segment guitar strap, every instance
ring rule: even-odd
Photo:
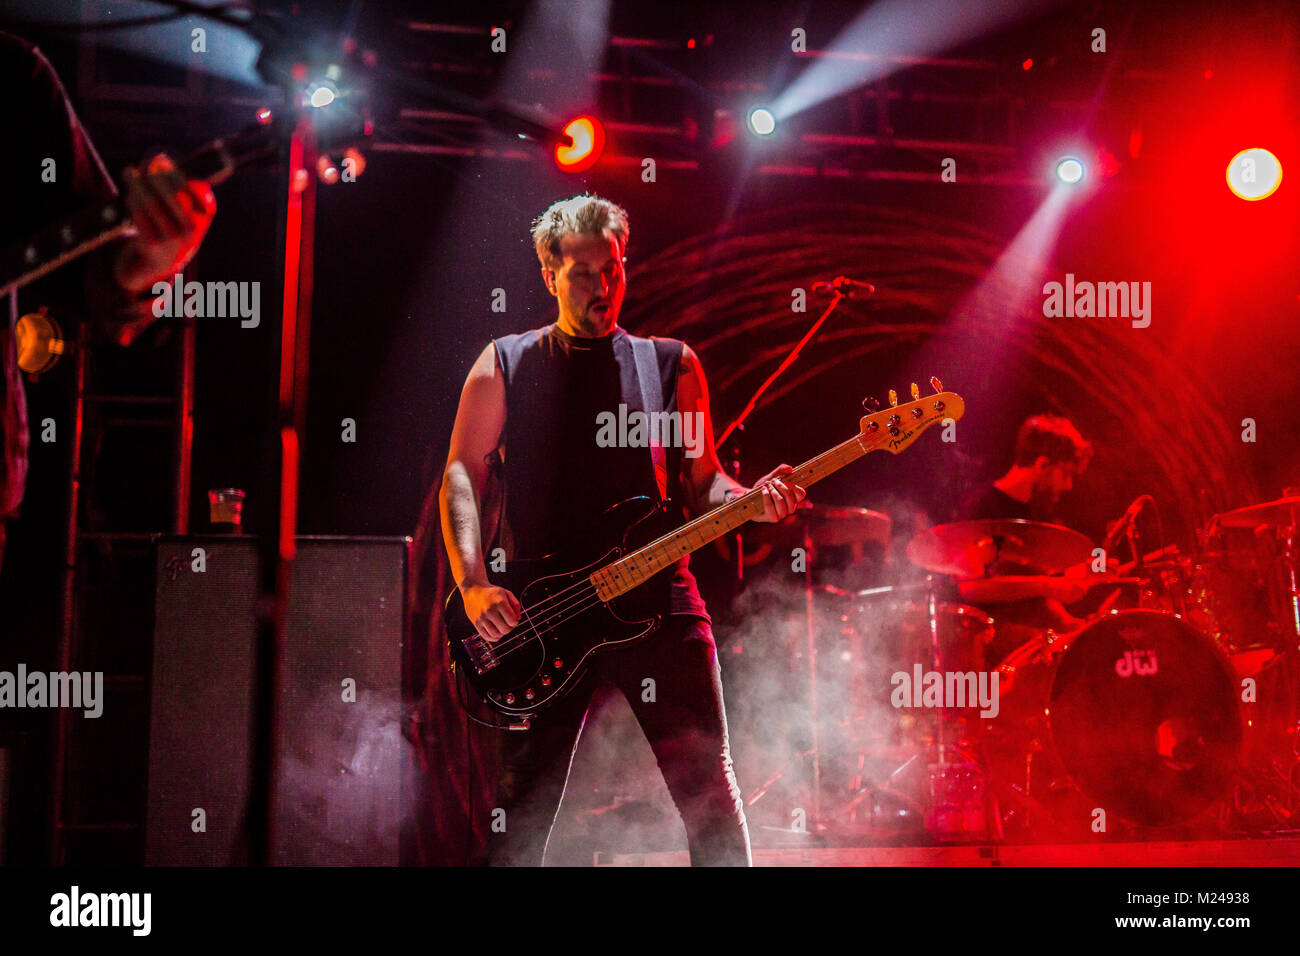
[[[641,394],[643,409],[647,417],[649,444],[659,503],[663,504],[668,498],[666,455],[656,423],[662,419],[660,415],[664,410],[664,404],[661,378],[653,339],[629,336],[635,362],[635,369]]]

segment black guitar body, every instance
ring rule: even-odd
[[[601,601],[586,578],[595,570],[665,533],[667,507],[659,509],[650,498],[636,497],[612,506],[588,529],[575,529],[578,546],[569,553],[509,562],[505,571],[488,573],[492,584],[511,590],[525,610],[516,629],[494,644],[479,636],[467,617],[459,590],[453,590],[446,604],[445,625],[453,665],[487,706],[501,714],[518,718],[536,715],[579,684],[594,656],[645,637],[657,630],[662,620],[662,604],[652,600],[666,585],[671,568],[609,603]]]

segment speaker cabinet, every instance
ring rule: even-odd
[[[272,859],[279,865],[398,865],[402,804],[402,659],[409,538],[301,537],[293,566],[282,675],[276,822]],[[234,536],[159,537],[157,544],[145,862],[151,865],[244,865],[249,861],[245,812],[249,793],[258,569],[256,540]]]

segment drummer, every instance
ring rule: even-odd
[[[992,519],[1023,519],[1056,523],[1056,511],[1063,495],[1072,489],[1075,478],[1085,470],[1092,456],[1092,447],[1069,420],[1061,416],[1039,415],[1028,419],[1021,425],[1017,435],[1014,461],[1002,477],[966,497],[962,503],[958,520]]]
[[[956,520],[999,519],[1020,519],[1056,523],[1056,512],[1062,497],[1072,489],[1074,481],[1086,468],[1092,456],[1092,446],[1066,417],[1040,414],[1026,419],[1018,430],[1013,463],[1000,478],[968,495],[961,503]],[[986,665],[992,666],[1039,631],[1048,627],[1062,633],[1083,625],[1083,619],[1073,616],[1057,598],[1036,597],[1007,603],[986,603],[981,607],[997,621],[997,634],[986,650]],[[1036,573],[1005,561],[989,571],[994,574]],[[1080,590],[1079,597],[1086,593],[1086,587]]]

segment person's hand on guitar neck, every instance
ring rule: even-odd
[[[187,179],[166,155],[160,154],[149,161],[144,170],[128,169],[125,178],[125,202],[138,233],[123,245],[114,264],[114,277],[126,292],[137,294],[145,292],[157,281],[170,279],[188,263],[200,245],[215,214],[216,202],[208,182]]]
[[[794,469],[790,465],[782,464],[755,483],[753,489],[746,489],[739,485],[733,485],[726,495],[728,502],[753,490],[763,490],[764,514],[751,520],[763,523],[777,523],[790,517],[806,496],[805,489],[792,481],[782,480],[785,476],[792,474]]]

